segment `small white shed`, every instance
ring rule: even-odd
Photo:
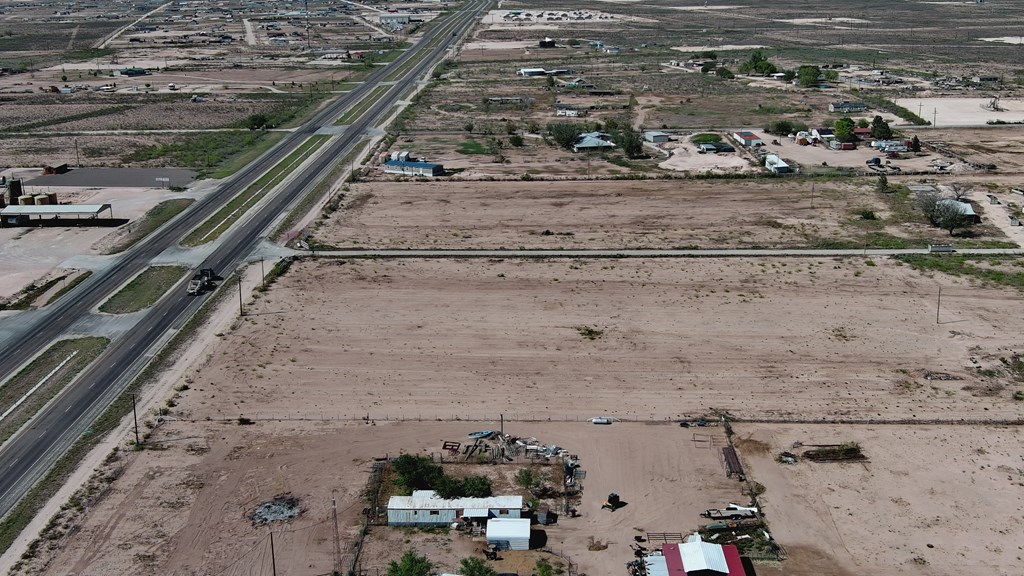
[[[491,519],[487,521],[486,536],[488,545],[496,545],[499,549],[510,550],[529,550],[530,535],[531,531],[529,518],[523,519]]]

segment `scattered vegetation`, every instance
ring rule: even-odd
[[[604,335],[604,331],[590,326],[585,325],[581,325],[576,327],[577,332],[586,339],[591,340],[596,340],[600,338]]]
[[[429,576],[432,572],[433,565],[427,557],[419,555],[414,550],[409,550],[404,553],[399,561],[391,561],[388,566],[387,572],[387,576]]]
[[[99,307],[99,311],[110,314],[122,314],[139,311],[152,305],[156,302],[176,283],[181,279],[188,270],[185,266],[153,266],[145,270],[118,292],[111,297]]]
[[[151,209],[138,221],[129,225],[129,232],[107,251],[107,255],[121,252],[129,248],[194,203],[194,199],[188,198],[180,198],[163,201]]]
[[[919,270],[941,272],[952,276],[973,278],[988,285],[1013,287],[1024,291],[1024,269],[1015,257],[1005,256],[966,256],[951,254],[941,255],[921,254],[919,255],[903,255],[896,258],[901,261],[910,265]],[[1005,270],[1002,265],[1012,266],[1017,269]]]

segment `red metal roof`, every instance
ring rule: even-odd
[[[687,576],[679,548],[679,544],[663,544],[662,550],[668,569],[669,576]],[[735,545],[721,545],[722,550],[729,570],[728,576],[745,576],[745,571],[738,550]]]

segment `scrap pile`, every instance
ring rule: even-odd
[[[866,461],[867,457],[863,453],[860,446],[857,442],[848,442],[841,444],[821,444],[807,445],[797,442],[793,444],[792,451],[786,451],[779,454],[776,459],[779,463],[788,464],[795,464],[801,458],[816,462]],[[799,454],[794,451],[801,448],[805,449]]]

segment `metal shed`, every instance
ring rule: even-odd
[[[487,524],[486,535],[488,545],[496,545],[499,549],[512,550],[529,550],[530,534],[530,518],[522,519],[490,519]]]

